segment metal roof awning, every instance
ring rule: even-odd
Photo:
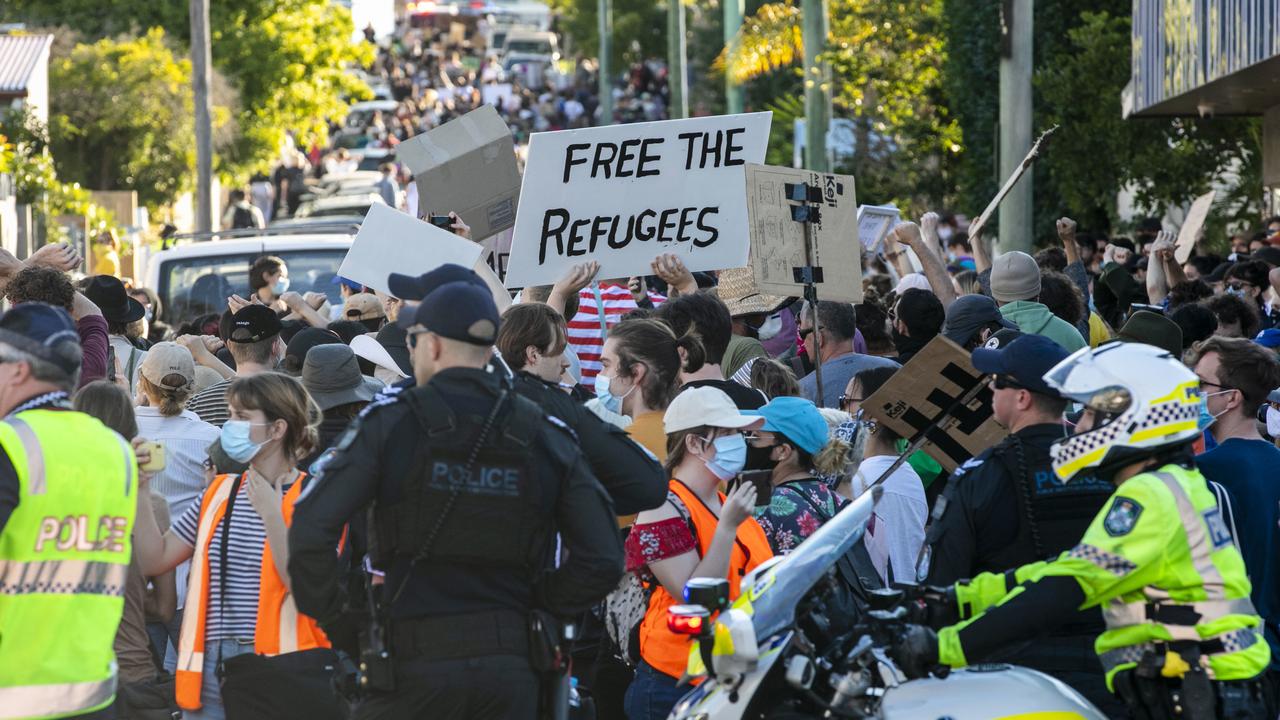
[[[1175,96],[1134,112],[1131,86],[1127,88],[1122,98],[1124,116],[1137,118],[1208,115],[1220,116],[1261,115],[1269,108],[1280,106],[1280,56],[1274,56]]]
[[[36,35],[0,34],[0,96],[13,97],[25,96],[31,77],[37,68],[37,64],[45,57],[54,37],[46,34]]]

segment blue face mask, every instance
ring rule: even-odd
[[[281,277],[272,285],[272,292],[276,295],[281,295],[288,291],[290,285],[290,281],[288,277]]]
[[[1242,288],[1226,287],[1226,294],[1242,298],[1245,296],[1245,292]]]
[[[246,463],[251,461],[266,443],[254,443],[250,438],[252,423],[242,420],[227,420],[221,428],[220,444],[229,457],[239,463]]]
[[[1233,390],[1225,390],[1212,393],[1202,393],[1201,395],[1199,416],[1197,425],[1199,430],[1203,431],[1210,426],[1216,421],[1216,416],[1209,411],[1207,403],[1208,397],[1233,392]]]
[[[603,407],[613,413],[618,414],[622,414],[621,407],[623,399],[629,395],[635,388],[635,386],[622,395],[616,395],[612,393],[610,388],[611,378],[607,377],[602,374],[596,374],[594,381],[594,385],[596,396],[600,401]]]
[[[712,443],[715,450],[715,457],[708,461],[703,461],[708,469],[720,480],[726,482],[741,473],[745,466],[747,458],[747,445],[744,437],[739,432],[717,438]]]

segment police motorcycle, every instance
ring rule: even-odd
[[[675,705],[670,720],[708,720],[829,718],[884,718],[888,720],[971,720],[1045,713],[1059,719],[1105,720],[1105,716],[1070,687],[1040,672],[1004,664],[979,665],[949,673],[945,678],[909,679],[893,658],[895,647],[909,623],[922,623],[921,590],[871,590],[867,611],[850,613],[848,599],[836,575],[836,564],[859,540],[883,488],[874,487],[835,516],[789,554],[771,559],[743,578],[741,596],[728,607],[728,587],[725,579],[692,578],[684,590],[686,603],[669,609],[668,628],[693,638],[687,677],[703,676],[705,680]]]

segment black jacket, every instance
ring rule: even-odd
[[[660,506],[666,499],[668,480],[658,459],[631,439],[624,431],[596,416],[555,385],[524,372],[518,372],[514,384],[516,392],[540,406],[546,415],[564,423],[575,437],[592,472],[608,492],[619,515],[631,515]]]
[[[516,549],[512,552],[542,552],[550,559],[558,533],[564,559],[556,569],[542,571],[534,581],[510,570],[423,562],[410,570],[407,561],[388,568],[387,581],[389,589],[408,583],[402,598],[390,610],[393,617],[435,616],[540,607],[561,614],[581,613],[614,588],[623,571],[622,547],[610,498],[586,466],[572,438],[562,426],[548,420],[538,435],[530,465],[537,466],[545,457],[570,458],[571,470],[552,487],[543,487],[540,492],[546,500],[541,537],[547,547]],[[403,482],[413,475],[417,446],[424,441],[422,429],[406,402],[389,399],[357,420],[313,469],[315,477],[298,501],[289,534],[289,571],[298,608],[324,625],[340,620],[346,607],[335,551],[344,525],[375,502],[393,504],[403,498]],[[499,395],[502,379],[483,370],[455,369],[440,371],[430,383],[458,414],[486,415]]]

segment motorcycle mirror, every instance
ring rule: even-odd
[[[872,610],[888,610],[900,604],[905,597],[905,593],[899,589],[890,589],[885,588],[869,591],[869,605]]]
[[[669,608],[667,619],[668,630],[676,634],[692,636],[700,635],[708,625],[710,618],[710,612],[705,607],[698,605],[677,605]]]
[[[689,579],[684,588],[684,601],[692,605],[698,605],[713,611],[719,611],[727,608],[729,601],[729,585],[726,578],[716,578],[696,577]]]

